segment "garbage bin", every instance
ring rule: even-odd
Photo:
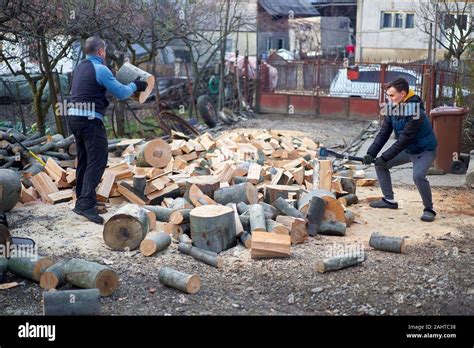
[[[444,106],[433,109],[430,113],[434,132],[438,142],[436,157],[434,164],[434,168],[443,170],[444,173],[450,173],[451,165],[454,160],[460,160],[462,129],[463,117],[469,112],[468,108],[445,106]]]

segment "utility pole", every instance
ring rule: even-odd
[[[432,63],[432,52],[433,34],[433,23],[430,23],[429,26],[430,26],[429,35],[429,42],[427,63],[431,65]]]
[[[433,47],[433,55],[432,57],[433,61],[432,65],[436,64],[437,43],[437,39],[438,23],[438,1],[436,0],[435,5],[435,16],[434,31],[433,42],[434,40]]]

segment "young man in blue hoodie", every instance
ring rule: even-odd
[[[413,163],[413,179],[421,196],[424,207],[421,220],[428,222],[434,221],[436,215],[433,206],[430,184],[426,177],[428,171],[434,161],[437,142],[429,120],[425,112],[421,98],[409,89],[409,84],[404,78],[398,78],[388,84],[386,93],[390,101],[386,106],[384,120],[380,131],[364,157],[364,164],[375,163],[375,168],[381,189],[384,196],[382,200],[370,203],[372,208],[381,208],[398,209],[398,204],[394,197],[389,168],[411,162]],[[397,141],[379,157],[375,158],[388,140],[394,130]]]
[[[96,189],[107,165],[108,145],[106,130],[103,121],[104,114],[109,103],[106,97],[106,90],[119,99],[125,99],[131,96],[135,91],[144,91],[147,87],[147,83],[138,79],[126,85],[122,84],[116,80],[112,73],[104,63],[106,55],[105,41],[97,37],[91,37],[86,40],[84,50],[87,57],[74,69],[71,91],[71,97],[69,101],[67,114],[69,127],[74,135],[77,147],[76,194],[77,200],[73,211],[78,214],[84,216],[91,221],[103,225],[103,218],[96,212]]]

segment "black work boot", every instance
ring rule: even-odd
[[[398,209],[398,203],[392,203],[388,201],[384,198],[380,199],[382,200],[372,202],[368,205],[373,208],[383,208],[394,209]]]
[[[435,211],[431,209],[425,208],[422,215],[420,219],[425,222],[431,222],[435,220],[436,213]]]
[[[103,225],[102,224],[104,223],[104,219],[100,216],[98,214],[95,209],[95,208],[86,209],[82,209],[75,207],[72,211],[76,213],[85,217],[92,222]]]

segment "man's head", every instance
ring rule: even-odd
[[[105,60],[106,54],[106,48],[105,41],[99,38],[99,37],[94,36],[88,38],[85,43],[85,47],[84,50],[85,54],[90,55],[95,55],[99,56],[103,59]]]
[[[403,78],[398,78],[388,83],[386,91],[387,96],[393,104],[398,104],[403,102],[407,96],[409,92],[409,83]]]

